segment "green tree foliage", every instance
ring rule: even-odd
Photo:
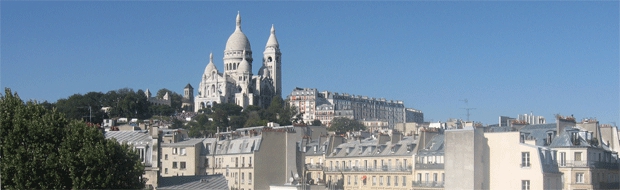
[[[293,106],[289,106],[281,97],[277,96],[278,97],[274,97],[270,105],[267,109],[263,114],[263,119],[265,119],[269,121],[278,123],[281,125],[291,125],[293,122],[298,123],[297,119],[299,115],[296,108]]]
[[[320,120],[316,119],[312,121],[311,125],[314,126],[322,126],[322,122]]]
[[[199,138],[207,137],[209,134],[213,134],[217,132],[217,128],[214,123],[214,122],[209,121],[209,117],[207,115],[203,114],[199,114],[192,119],[192,121],[187,124],[186,127],[188,130],[188,134],[190,137]]]
[[[54,105],[46,102],[42,103],[48,109],[55,107],[61,112],[65,114],[71,119],[78,119],[86,121],[90,121],[91,111],[92,113],[92,123],[101,123],[104,118],[121,117],[144,119],[148,119],[156,115],[170,116],[181,109],[182,96],[165,88],[157,92],[163,96],[167,91],[171,99],[172,106],[164,105],[155,105],[148,102],[145,93],[141,90],[135,91],[129,88],[124,88],[116,90],[110,91],[104,94],[100,92],[90,92],[84,95],[79,94],[75,94],[65,99],[59,99]],[[110,113],[106,113],[100,109],[103,107],[111,107]]]
[[[141,178],[144,169],[138,154],[126,145],[121,145],[114,140],[105,138],[97,128],[91,127],[82,122],[68,119],[56,109],[48,110],[41,105],[31,101],[24,103],[15,92],[13,95],[10,89],[5,89],[5,94],[0,97],[0,167],[2,188],[15,189],[135,189],[144,188],[144,182]]]
[[[101,123],[105,117],[105,113],[100,109],[103,105],[102,98],[105,94],[98,92],[90,92],[84,95],[78,94],[71,95],[66,99],[59,99],[55,105],[59,112],[64,113],[69,119],[73,119],[87,121],[95,123]]]
[[[180,120],[176,118],[173,118],[172,120],[172,124],[169,128],[173,129],[177,129],[185,127],[184,126],[184,125],[183,121]]]
[[[366,128],[363,124],[356,120],[347,118],[345,117],[334,117],[331,122],[331,126],[327,129],[330,131],[334,131],[338,134],[342,134],[350,131],[354,131],[365,130]]]

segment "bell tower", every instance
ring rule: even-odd
[[[282,84],[281,79],[282,81],[281,70],[281,53],[279,48],[279,44],[276,37],[275,33],[275,29],[273,25],[272,25],[269,38],[266,45],[263,58],[263,64],[269,71],[268,73],[273,80],[273,85],[275,89],[275,95],[282,96]]]

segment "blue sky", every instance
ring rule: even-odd
[[[197,88],[202,73],[208,62],[209,53],[213,52],[216,66],[221,72],[224,44],[234,30],[237,11],[241,13],[243,31],[250,40],[254,56],[253,70],[255,74],[273,23],[282,53],[283,96],[288,95],[294,87],[307,87],[338,92],[404,101],[407,107],[423,110],[427,121],[444,121],[449,118],[467,118],[465,108],[472,108],[470,119],[493,125],[500,115],[515,117],[519,114],[530,113],[545,116],[549,122],[554,122],[553,114],[573,115],[578,119],[594,116],[603,123],[618,122],[620,105],[619,60],[619,1],[577,2],[430,2],[426,1],[394,2],[186,2],[23,2],[1,1],[1,46],[0,85],[18,92],[23,99],[47,100],[52,102],[76,93],[95,91],[105,92],[125,87],[155,91],[164,87],[180,93],[187,82]]]

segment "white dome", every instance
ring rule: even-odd
[[[237,15],[236,28],[232,35],[228,38],[228,40],[226,44],[225,50],[244,50],[251,51],[251,46],[249,41],[247,37],[241,30],[241,19],[239,14]]]
[[[245,59],[245,55],[240,63],[238,68],[237,69],[237,73],[242,74],[245,72],[247,72],[251,73],[251,66],[247,60]],[[243,53],[245,54],[245,50]]]
[[[270,76],[270,72],[268,68],[263,65],[259,70],[258,75],[260,75],[264,77],[266,77]]]
[[[211,52],[210,57],[210,61],[206,67],[204,73],[204,74],[209,75],[214,71],[217,73],[218,72],[216,67],[213,62],[213,56]]]

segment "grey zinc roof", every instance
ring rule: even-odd
[[[247,137],[247,136],[231,140],[223,140],[217,141],[217,145],[215,146],[216,154],[239,154],[250,153],[256,150],[259,150],[260,144],[262,137],[260,134],[259,136]]]
[[[579,133],[579,129],[575,128],[566,128],[562,131],[558,137],[554,138],[552,143],[551,143],[550,147],[587,147],[592,146],[585,140],[584,133]],[[578,135],[579,145],[575,145],[571,140],[570,132],[576,132],[580,135]]]
[[[555,127],[557,127],[555,123],[550,123],[552,124],[543,124],[527,125],[522,128],[521,128],[520,132],[525,134],[528,135],[524,138],[527,139],[534,139],[535,141],[535,145],[540,146],[545,146],[545,142],[547,137],[547,133],[550,132],[554,132],[558,129]]]
[[[149,136],[148,131],[106,131],[105,134],[105,138],[107,139],[111,139],[113,138],[117,140],[117,142],[122,143],[126,143],[131,145],[148,144],[148,145],[152,144],[152,139],[150,135]]]
[[[407,136],[398,142],[393,144],[389,141],[384,144],[377,144],[377,139],[370,138],[359,141],[353,141],[339,145],[339,146],[333,150],[335,151],[328,154],[328,157],[356,157],[379,156],[390,156],[409,155],[413,155],[413,148],[408,150],[408,146],[414,146],[414,141],[413,137]]]
[[[317,140],[311,140],[306,146],[306,150],[305,155],[322,155],[324,150],[324,146],[319,145],[319,141]],[[314,150],[315,145],[317,148],[316,153]]]
[[[194,146],[198,144],[203,142],[206,139],[204,138],[193,138],[195,139],[190,139],[182,141],[181,141],[174,143],[164,143],[160,145],[163,147],[187,147]]]
[[[437,134],[432,137],[432,139],[425,145],[424,149],[420,149],[418,150],[418,154],[423,156],[426,155],[443,155],[444,151],[444,143],[445,137],[444,139],[444,134]]]
[[[161,177],[159,180],[159,185],[157,189],[165,190],[168,189],[209,189],[214,190],[219,189],[223,190],[228,189],[228,184],[225,178],[222,174],[216,174],[212,175],[185,176]]]

